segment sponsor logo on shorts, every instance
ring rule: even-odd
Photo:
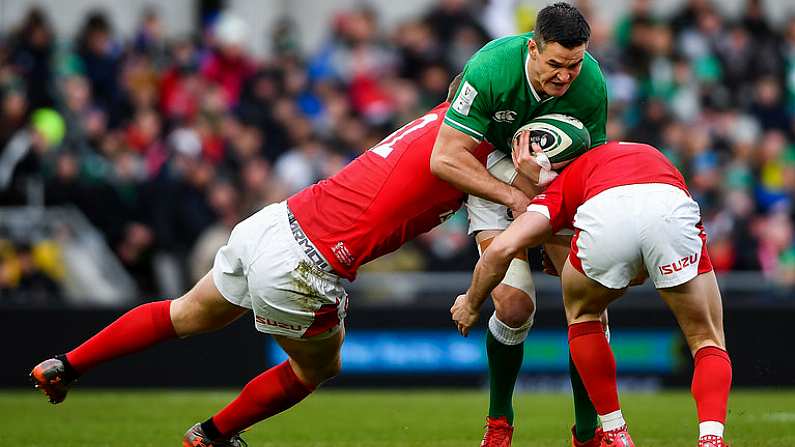
[[[696,265],[700,254],[696,253],[686,257],[685,257],[672,263],[658,266],[659,272],[663,275],[667,275],[675,273],[680,271],[689,266]]]
[[[327,270],[329,266],[322,256],[315,247],[300,227],[293,213],[288,208],[288,218],[292,233],[299,246],[314,264],[321,269]]]
[[[299,331],[303,330],[303,326],[295,324],[287,323],[274,320],[260,316],[255,317],[256,322],[265,325],[279,328],[292,330]]]

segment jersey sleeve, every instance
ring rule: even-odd
[[[534,211],[546,216],[550,220],[550,224],[554,233],[567,226],[563,190],[563,175],[559,175],[547,188],[544,192],[535,196],[528,207],[527,212]]]
[[[491,88],[492,82],[488,67],[488,59],[478,54],[469,61],[465,67],[461,83],[451,104],[444,118],[444,123],[474,138],[479,141],[483,140],[489,126],[493,101]]]

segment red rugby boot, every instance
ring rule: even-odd
[[[64,400],[69,390],[70,386],[75,380],[68,378],[67,368],[63,361],[57,358],[50,358],[40,363],[34,367],[29,375],[30,380],[35,388],[39,389],[49,398],[49,402],[53,404],[58,404]]]
[[[572,447],[600,447],[601,442],[602,438],[602,428],[597,428],[594,434],[594,437],[589,440],[582,442],[578,441],[575,435],[575,428],[573,425],[571,430],[572,434]]]
[[[719,436],[713,435],[706,435],[701,437],[700,436],[698,443],[698,447],[730,447],[725,442],[723,438]]]
[[[603,431],[600,447],[635,447],[625,425],[623,427],[609,431]]]
[[[200,423],[195,423],[185,434],[183,438],[182,445],[184,447],[247,447],[248,444],[238,435],[235,435],[227,439],[211,439],[203,430]]]
[[[480,447],[510,447],[514,428],[508,422],[506,417],[502,416],[496,418],[486,417],[486,432],[481,443]]]

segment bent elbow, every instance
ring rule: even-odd
[[[430,170],[433,175],[445,181],[449,179],[449,174],[451,165],[447,157],[443,154],[438,153],[438,152],[435,148],[431,155],[430,160]]]
[[[482,257],[487,258],[487,261],[495,265],[503,266],[507,266],[514,257],[519,253],[521,248],[512,246],[508,244],[500,244],[492,243],[483,253]]]

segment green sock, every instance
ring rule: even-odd
[[[598,425],[598,415],[589,397],[579,374],[570,355],[569,357],[569,369],[573,395],[575,418],[575,436],[578,441],[583,442],[587,441],[593,438]]]
[[[489,371],[490,403],[488,416],[493,418],[505,416],[511,425],[514,418],[512,399],[514,388],[523,358],[523,343],[515,345],[505,345],[496,340],[489,330],[487,330],[486,343],[486,350],[488,359]]]

